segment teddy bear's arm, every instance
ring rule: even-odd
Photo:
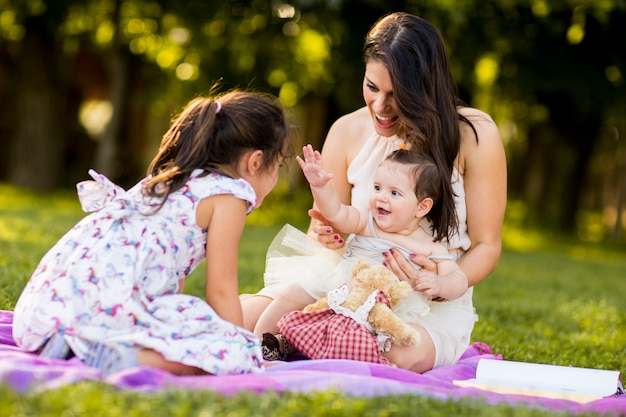
[[[328,308],[329,308],[327,296],[318,300],[314,303],[307,306],[302,310],[305,312],[309,312],[321,310]]]
[[[377,303],[372,309],[369,315],[368,320],[375,330],[389,334],[395,343],[414,344],[419,342],[420,336],[416,329],[406,323],[392,312],[393,311],[383,303]]]

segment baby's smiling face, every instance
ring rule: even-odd
[[[377,168],[372,192],[370,196],[369,207],[375,222],[381,230],[390,233],[410,234],[418,227],[421,218],[418,214],[418,201],[415,191],[414,177],[411,171],[406,165],[390,161],[386,161]]]

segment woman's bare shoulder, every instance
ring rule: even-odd
[[[495,122],[489,114],[481,110],[471,107],[459,107],[458,111],[460,115],[465,117],[474,127],[479,137],[482,136],[481,133],[485,135],[492,135],[498,132],[497,126]],[[467,129],[462,129],[463,133]]]
[[[370,115],[367,107],[362,107],[362,108],[342,116],[335,121],[331,127],[329,133],[329,137],[332,135],[336,135],[340,136],[344,139],[352,140],[365,139],[371,135],[374,131],[374,129]]]
[[[356,154],[362,147],[365,142],[371,135],[375,131],[366,106],[353,112],[346,114],[335,121],[331,127],[325,140],[322,151],[325,164],[331,164],[333,159],[339,159],[344,166],[348,166]]]
[[[468,163],[471,161],[478,165],[485,163],[495,164],[500,166],[500,162],[504,162],[504,149],[501,137],[497,126],[491,116],[485,112],[472,107],[463,107],[459,109],[459,114],[467,118],[471,125],[461,122],[461,147],[458,162],[458,168],[463,176]]]

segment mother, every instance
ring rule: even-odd
[[[502,142],[497,127],[489,115],[479,110],[466,106],[458,99],[452,78],[442,37],[432,24],[414,15],[399,12],[382,17],[367,34],[364,47],[365,67],[363,94],[366,106],[337,120],[330,129],[322,150],[325,170],[334,175],[333,184],[343,203],[358,206],[366,205],[376,167],[387,155],[404,143],[430,152],[440,167],[449,174],[457,212],[458,230],[446,243],[457,255],[459,265],[467,276],[470,287],[479,283],[496,268],[501,252],[501,233],[506,203],[506,161]],[[467,317],[472,308],[472,287],[460,300],[433,303],[432,312],[446,317],[446,326],[433,326],[426,322],[413,324],[421,334],[421,342],[413,346],[394,345],[386,355],[390,361],[403,368],[419,372],[456,362],[469,343],[474,320]],[[406,259],[391,247],[385,254],[386,263],[399,278],[416,284],[417,271],[413,263],[435,272],[437,267],[433,261],[418,255]],[[313,208],[309,234],[330,249],[339,249],[344,245],[345,237],[333,231]],[[265,293],[243,300],[245,326],[252,330],[263,311],[272,300]],[[434,236],[442,236],[442,231],[433,226]],[[455,308],[464,312],[453,320]]]

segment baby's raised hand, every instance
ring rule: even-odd
[[[314,187],[320,187],[325,185],[333,178],[333,174],[326,173],[323,169],[321,155],[319,151],[313,149],[311,145],[309,144],[303,147],[303,160],[300,156],[296,156],[296,159],[300,166],[309,184]]]

